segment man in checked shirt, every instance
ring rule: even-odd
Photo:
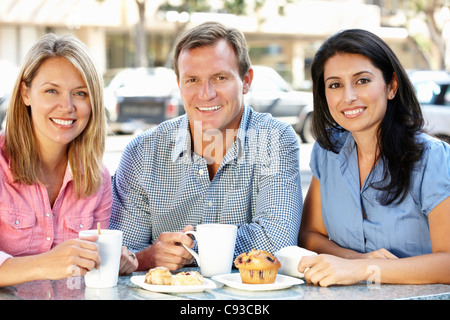
[[[275,119],[268,114],[257,113],[244,102],[244,96],[249,90],[253,77],[246,41],[240,32],[217,23],[204,23],[188,31],[179,38],[174,57],[174,66],[182,99],[186,113],[178,118],[167,121],[141,134],[132,140],[125,150],[120,164],[113,179],[113,205],[110,227],[124,231],[124,245],[136,253],[140,271],[162,265],[174,271],[192,262],[192,257],[180,244],[194,248],[194,241],[182,232],[202,223],[215,223],[234,224],[238,226],[235,255],[254,248],[274,252],[285,246],[296,245],[302,210],[302,197],[299,167],[299,144],[297,136],[291,126]]]

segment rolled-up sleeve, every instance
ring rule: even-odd
[[[8,259],[12,257],[12,256],[4,252],[0,251],[0,266]]]

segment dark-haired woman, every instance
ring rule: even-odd
[[[368,31],[353,29],[340,32],[328,39],[317,52],[312,67],[314,106],[313,128],[317,141],[312,153],[310,165],[314,176],[305,200],[299,236],[299,246],[321,253],[317,256],[303,258],[299,265],[299,272],[305,272],[305,279],[309,282],[323,286],[335,284],[351,284],[365,280],[386,283],[450,283],[450,146],[424,133],[422,114],[412,86],[403,68],[395,55],[382,39]]]

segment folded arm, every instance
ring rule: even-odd
[[[314,176],[305,201],[301,227],[299,233],[299,245],[320,254],[319,256],[305,257],[301,260],[298,268],[300,272],[305,272],[305,279],[309,282],[323,286],[335,284],[350,284],[367,280],[372,280],[384,283],[413,284],[436,283],[450,283],[450,233],[450,197],[443,201],[428,214],[432,249],[432,253],[413,257],[398,259],[385,249],[380,249],[374,252],[363,254],[341,247],[329,239],[323,223],[320,202],[320,183]]]

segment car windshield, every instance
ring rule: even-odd
[[[118,73],[113,79],[109,81],[109,87],[112,88],[116,95],[121,96],[165,96],[169,95],[177,89],[176,77],[173,70],[164,68],[145,68],[132,70],[128,69],[124,70]]]
[[[450,105],[450,74],[445,71],[428,71],[424,70],[422,71],[412,70],[408,72],[410,79],[414,86],[420,104],[425,105],[433,104],[434,105]]]
[[[253,80],[251,86],[252,90],[260,92],[276,91],[277,92],[281,91],[286,92],[293,90],[290,86],[278,73],[274,72],[270,69],[262,67],[257,67],[257,65],[254,69],[254,73]]]
[[[424,104],[450,105],[450,83],[437,83],[433,81],[428,81],[424,82],[416,83],[414,85],[417,93],[417,97],[419,101],[419,103]]]

